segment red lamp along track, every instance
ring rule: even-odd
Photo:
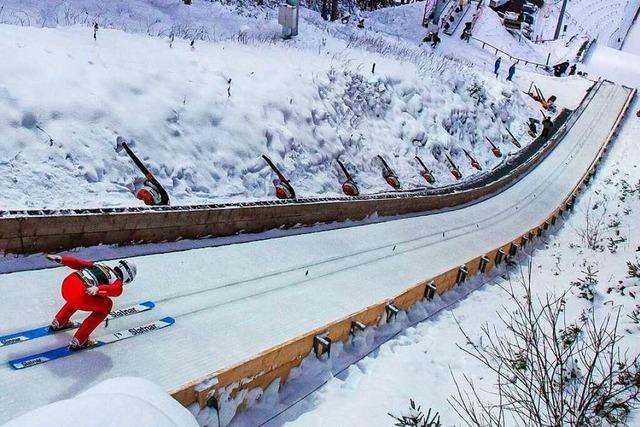
[[[383,167],[383,177],[390,186],[396,190],[400,189],[401,184],[395,172],[389,166],[385,160],[380,154],[376,157],[378,157],[382,163]]]
[[[294,190],[288,179],[285,177],[271,160],[270,158],[263,154],[262,156],[263,158],[274,172],[277,175],[278,179],[274,180],[275,192],[277,199],[296,199],[296,195]]]
[[[116,152],[120,152],[124,150],[144,175],[145,179],[143,186],[136,190],[135,193],[136,197],[142,201],[147,205],[152,206],[168,206],[170,201],[168,194],[164,188],[154,176],[138,158],[128,145],[124,137],[118,136],[116,140]]]
[[[456,180],[460,180],[462,177],[462,175],[459,169],[453,161],[448,154],[446,155],[445,155],[448,162],[450,166],[450,171]]]
[[[463,151],[468,159],[470,160],[471,164],[472,167],[479,171],[482,171],[482,168],[479,162],[465,149],[463,149]]]
[[[432,172],[428,169],[420,157],[416,156],[415,157],[416,159],[422,167],[424,169],[420,173],[427,183],[431,184],[435,184],[435,179]]]
[[[358,196],[360,193],[359,189],[355,181],[344,165],[340,160],[341,159],[336,159],[336,160],[344,174],[347,180],[342,183],[342,189],[344,194],[348,196]]]
[[[494,155],[494,156],[499,158],[503,156],[502,155],[500,148],[495,145],[491,140],[490,138],[486,137],[486,139],[492,147],[491,150]]]

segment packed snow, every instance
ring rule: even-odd
[[[0,23],[22,26],[27,26],[53,28],[61,26],[91,26],[96,22],[100,28],[118,29],[155,36],[169,37],[172,35],[179,38],[217,41],[237,37],[242,33],[249,35],[259,34],[263,37],[270,37],[280,34],[280,28],[275,19],[276,11],[269,7],[249,7],[238,4],[226,6],[219,2],[196,0],[190,7],[186,7],[181,0],[112,0],[107,2],[99,0],[5,0],[0,8]]]
[[[560,34],[563,39],[568,40],[576,35],[585,35],[592,39],[598,39],[599,42],[612,48],[619,49],[622,45],[640,6],[640,0],[572,0],[567,2],[566,12],[563,20]],[[542,10],[541,25],[545,40],[552,39],[557,27],[563,1],[545,2],[545,6]]]
[[[635,23],[632,26],[624,43],[622,50],[626,52],[640,56],[640,19],[636,19]]]
[[[152,379],[166,390],[172,390],[219,369],[232,366],[260,352],[404,291],[419,281],[455,267],[518,236],[523,230],[538,225],[564,199],[593,159],[629,94],[627,90],[610,83],[603,83],[565,138],[540,165],[507,190],[483,202],[452,211],[354,227],[253,242],[135,258],[139,273],[135,283],[117,301],[116,307],[124,307],[150,298],[157,302],[154,310],[113,321],[96,332],[96,336],[129,328],[169,315],[177,320],[171,328],[134,338],[128,343],[118,343],[16,372],[5,363],[0,366],[0,380],[11,393],[0,395],[0,417],[3,421],[35,406],[71,396],[104,379],[115,376],[134,375]],[[61,303],[59,284],[70,271],[65,268],[48,269],[2,275],[4,302],[12,311],[2,311],[2,334],[48,323]],[[64,333],[8,347],[1,352],[5,361],[68,343],[69,334]],[[596,116],[606,125],[593,127]],[[225,405],[230,414],[235,413],[235,405]]]
[[[526,143],[525,119],[535,113],[535,106],[514,85],[497,81],[472,67],[435,54],[380,55],[349,46],[360,39],[341,40],[327,35],[316,45],[317,27],[308,26],[312,42],[291,45],[268,37],[263,40],[250,37],[214,43],[177,39],[173,40],[100,28],[94,41],[92,29],[80,26],[49,28],[0,26],[2,52],[13,59],[0,64],[0,130],[3,134],[0,184],[6,189],[0,196],[2,209],[128,206],[140,204],[131,193],[144,179],[124,154],[114,153],[116,135],[134,140],[132,147],[169,192],[174,204],[208,203],[273,197],[273,174],[259,156],[264,153],[272,157],[301,195],[341,195],[339,182],[344,179],[334,159],[340,158],[346,163],[365,194],[388,190],[377,155],[384,155],[407,189],[425,186],[413,156],[420,154],[440,185],[452,182],[443,154],[450,153],[466,177],[474,171],[460,148],[468,149],[486,170],[500,162],[492,155],[485,136],[510,151],[505,125]]]
[[[577,77],[557,79],[519,65],[514,84],[492,76],[494,54],[452,37],[434,54],[422,41],[421,3],[359,14],[366,19],[366,31],[356,30],[354,22],[326,24],[314,12],[302,11],[304,38],[281,42],[274,8],[240,8],[198,1],[186,8],[177,0],[70,0],[55,2],[5,0],[0,8],[0,37],[0,49],[7,60],[0,63],[0,209],[138,206],[131,192],[143,179],[127,157],[114,151],[115,136],[122,134],[170,192],[175,205],[272,198],[272,173],[258,157],[267,153],[280,165],[301,195],[339,195],[341,176],[334,159],[345,160],[365,194],[387,191],[375,156],[383,153],[407,189],[423,185],[412,158],[418,153],[435,172],[439,184],[451,182],[442,154],[451,152],[466,177],[473,172],[460,148],[469,149],[487,169],[498,164],[483,140],[487,136],[509,151],[505,125],[527,142],[525,120],[539,114],[535,103],[521,93],[533,82],[547,94],[557,94],[560,106],[575,109],[592,81]],[[177,315],[179,323],[159,341],[140,339],[140,347],[100,350],[18,375],[2,367],[4,395],[0,396],[0,420],[62,398],[8,422],[5,427],[136,425],[167,427],[231,425],[392,425],[388,412],[398,415],[407,412],[409,398],[440,413],[444,426],[462,423],[447,401],[456,392],[452,377],[470,376],[478,385],[489,387],[495,382],[488,370],[456,347],[466,345],[457,323],[478,342],[481,324],[496,325],[497,312],[509,302],[501,287],[516,279],[522,267],[501,268],[364,332],[348,342],[333,345],[331,358],[319,360],[311,353],[283,384],[275,382],[267,389],[225,395],[222,410],[181,407],[164,392],[215,368],[225,367],[276,344],[402,290],[458,257],[473,256],[524,228],[551,209],[539,199],[547,192],[549,205],[564,194],[563,182],[579,175],[594,153],[585,128],[522,184],[492,203],[454,212],[336,230],[293,236],[276,231],[245,239],[271,239],[242,245],[243,239],[204,241],[200,245],[220,247],[140,257],[142,283],[126,294],[130,303],[149,297],[150,290],[163,304],[150,316]],[[640,175],[637,148],[640,120],[629,116],[595,181],[574,210],[519,260],[523,266],[531,255],[536,293],[571,291],[566,311],[571,317],[592,306],[600,317],[620,307],[624,347],[637,354],[640,349],[639,307],[634,300],[640,279],[627,277],[626,263],[640,257]],[[570,1],[570,33],[601,37],[584,67],[591,79],[601,76],[633,87],[639,86],[640,25],[634,24],[622,52],[606,47],[617,36],[612,27],[627,25],[636,0],[618,1],[597,19],[600,1]],[[57,283],[69,272],[59,269],[0,275],[7,301],[20,301],[3,320],[2,332],[36,322],[47,322],[59,302]],[[539,45],[516,39],[499,26],[498,16],[486,9],[479,20],[476,35],[516,55],[543,62],[549,52],[555,61],[573,57],[582,37]],[[141,248],[90,248],[82,252],[104,258],[198,247],[191,242]],[[277,306],[283,318],[301,308],[302,302],[317,302],[285,326],[245,315]],[[602,234],[595,251],[580,236],[590,214],[602,219]],[[575,284],[587,268],[597,271],[593,302],[582,297]],[[44,267],[39,257],[4,259],[0,268],[17,271]],[[146,368],[155,366],[159,386],[140,378],[109,378],[115,375],[150,375]],[[167,359],[168,349],[189,351],[189,364]],[[496,230],[475,236],[478,221],[489,221]],[[241,326],[244,334],[231,336],[231,327],[207,329],[213,323]],[[20,351],[41,348],[69,337],[25,345]],[[349,293],[339,304],[318,297]],[[448,240],[441,243],[439,226],[446,229]],[[591,129],[592,135],[605,135],[609,129]],[[602,107],[599,115],[606,121],[611,112]],[[95,41],[90,25],[100,24]],[[282,260],[297,261],[283,270]],[[142,319],[126,320],[122,324],[135,325]],[[444,248],[434,256],[431,244]],[[552,23],[555,3],[546,18]],[[478,237],[464,242],[463,233]]]
[[[49,427],[53,426],[80,427],[103,427],[107,426],[130,427],[150,426],[157,427],[197,427],[198,423],[189,412],[163,390],[150,381],[131,377],[123,377],[106,380],[70,399],[58,401],[34,410],[3,425],[3,427]]]
[[[637,140],[640,130],[640,119],[631,113],[624,123],[603,166],[587,191],[581,196],[573,213],[564,217],[549,234],[519,257],[519,265],[509,269],[501,268],[484,277],[479,277],[434,301],[420,304],[391,323],[382,325],[334,349],[330,359],[319,360],[311,353],[285,384],[273,383],[267,390],[249,393],[250,407],[236,417],[231,425],[301,426],[314,425],[352,425],[387,426],[394,423],[388,414],[410,414],[409,400],[413,399],[426,410],[430,408],[440,414],[443,425],[461,425],[463,421],[450,404],[451,397],[457,393],[453,377],[460,381],[465,374],[482,390],[487,390],[497,381],[486,367],[462,352],[460,348],[467,346],[460,327],[477,343],[482,343],[480,328],[486,324],[502,333],[504,326],[496,319],[511,303],[504,288],[517,281],[531,258],[532,282],[536,296],[569,292],[566,305],[569,319],[575,319],[586,309],[593,308],[598,318],[616,314],[619,308],[623,347],[632,356],[640,352],[639,306],[636,301],[640,279],[629,276],[627,262],[637,263],[640,259],[640,229],[637,212],[640,208],[640,175]],[[588,64],[590,71],[631,86],[640,86],[636,57],[599,45],[593,55],[599,68],[592,63]],[[584,239],[584,230],[597,217],[601,235],[595,249],[590,249]],[[567,79],[549,79],[550,88],[567,95],[578,88]],[[592,302],[578,286],[588,270],[596,271],[596,281],[586,295],[593,291]],[[637,412],[628,421],[630,426],[639,423]],[[632,113],[640,109],[640,100],[631,105]],[[490,401],[496,397],[482,395]],[[544,78],[536,83],[544,85]],[[564,91],[557,87],[564,84]]]

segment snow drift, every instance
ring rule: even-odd
[[[89,389],[72,399],[59,401],[32,411],[7,423],[3,427],[39,427],[62,426],[102,427],[106,426],[131,427],[147,426],[160,427],[197,427],[198,423],[188,411],[152,382],[143,379],[125,377],[107,380]]]
[[[345,43],[333,39],[333,50],[293,49],[284,44],[197,43],[194,50],[186,40],[176,40],[170,48],[169,40],[129,34],[113,30],[99,30],[97,42],[88,28],[41,29],[0,26],[0,49],[13,60],[0,64],[0,187],[0,205],[3,209],[97,207],[139,204],[130,191],[143,179],[127,158],[114,152],[116,134],[134,139],[133,148],[166,188],[176,204],[203,203],[272,197],[272,174],[259,155],[268,153],[286,172],[300,195],[339,195],[341,174],[334,160],[339,157],[349,166],[364,193],[387,191],[376,155],[384,154],[407,188],[423,184],[413,157],[420,154],[441,184],[452,182],[442,156],[449,150],[467,177],[473,170],[460,148],[470,150],[486,169],[497,164],[484,138],[488,137],[510,150],[505,125],[522,136],[526,114],[534,114],[515,86],[502,84],[465,66],[438,56],[423,59],[431,67],[428,74],[416,65],[353,49],[336,50]]]

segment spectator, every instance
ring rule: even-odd
[[[508,71],[508,75],[507,79],[508,81],[512,81],[513,78],[516,70],[516,65],[514,62],[510,67]]]
[[[576,74],[577,66],[578,65],[574,64],[570,67],[569,74],[571,76]]]
[[[529,118],[528,126],[529,130],[528,132],[531,137],[535,138],[537,135],[537,125],[540,123],[538,119],[533,118]]]
[[[565,61],[565,62],[558,64],[553,67],[554,69],[554,74],[556,77],[560,77],[566,72],[568,67],[569,67],[569,61]]]
[[[463,40],[467,41],[467,43],[469,43],[471,36],[471,30],[467,28],[465,28],[462,33],[460,38]]]
[[[553,127],[553,123],[550,118],[551,117],[545,116],[542,122],[543,130],[542,128],[541,136],[546,140],[549,136]]]
[[[441,41],[441,40],[437,32],[433,34],[432,42],[431,47],[435,49],[437,46]]]
[[[495,63],[494,68],[494,72],[497,78],[499,75],[499,71],[501,64],[501,59],[499,56]]]

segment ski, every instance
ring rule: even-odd
[[[61,347],[9,361],[9,364],[16,370],[30,367],[48,362],[54,360],[66,357],[79,352],[100,347],[144,334],[170,326],[175,323],[175,319],[171,317],[165,317],[165,318],[149,323],[110,334],[98,338],[94,345],[78,350],[72,350],[67,346]]]
[[[74,322],[73,326],[55,331],[51,331],[48,325],[3,336],[0,336],[0,347],[2,347],[27,341],[55,334],[67,330],[71,330],[79,327],[81,322]],[[132,306],[119,309],[112,311],[106,319],[108,321],[122,317],[133,315],[153,309],[156,305],[151,301],[146,301]]]
[[[155,303],[151,301],[146,301],[135,305],[115,310],[110,313],[106,320],[111,320],[132,315],[151,310],[155,307]]]

